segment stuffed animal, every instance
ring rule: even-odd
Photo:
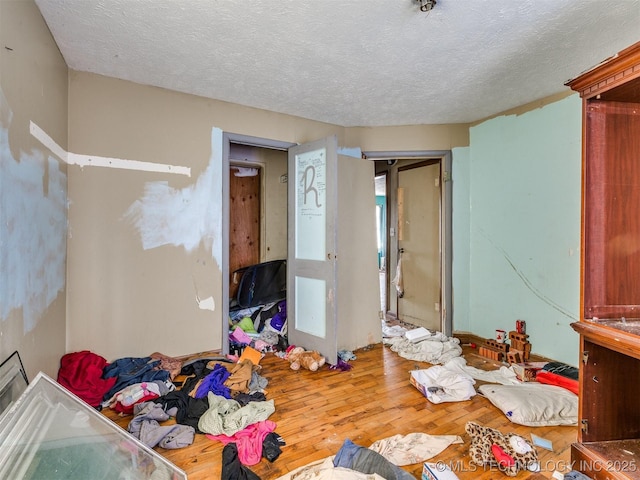
[[[290,363],[290,368],[294,370],[298,370],[302,367],[311,371],[315,371],[325,364],[325,359],[318,351],[307,351],[302,347],[291,346],[287,351],[286,357]]]
[[[467,422],[465,429],[472,439],[469,449],[471,463],[481,466],[496,468],[508,476],[516,476],[520,470],[528,470],[535,473],[540,470],[537,453],[533,445],[524,438],[513,433],[503,435],[500,431],[471,422]]]

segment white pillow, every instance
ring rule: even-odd
[[[577,425],[578,419],[578,396],[568,390],[558,386],[531,382],[518,385],[502,385],[486,384],[479,387],[478,391],[488,399],[507,416],[510,421],[514,423],[529,426]]]

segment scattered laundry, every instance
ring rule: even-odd
[[[346,362],[357,359],[356,355],[351,351],[347,350],[342,350],[338,351],[338,358]]]
[[[387,338],[392,337],[400,337],[404,336],[408,329],[400,325],[388,325],[386,321],[382,319],[382,336]]]
[[[429,401],[435,404],[446,402],[451,402],[466,401],[476,395],[476,391],[474,387],[475,381],[469,376],[465,374],[449,370],[444,366],[436,365],[427,369],[415,370],[411,371],[411,383],[418,388]]]
[[[464,357],[455,357],[446,362],[444,365],[448,370],[455,371],[467,375],[476,380],[480,380],[490,383],[497,383],[505,385],[512,385],[521,383],[518,379],[512,367],[501,366],[498,370],[483,370],[467,365],[466,361]]]
[[[462,350],[459,339],[452,337],[450,338],[440,332],[435,332],[434,334],[421,341],[414,343],[404,337],[383,338],[385,344],[390,346],[391,350],[398,353],[402,357],[411,360],[421,361],[433,364],[441,364],[445,363],[452,358],[462,356]]]
[[[237,445],[234,443],[229,443],[223,448],[222,459],[221,480],[260,480],[260,477],[257,475],[247,467],[242,464],[239,459]]]
[[[206,437],[212,440],[221,442],[225,444],[234,443],[237,445],[238,455],[239,460],[243,465],[250,466],[259,463],[263,455],[263,443],[269,433],[273,432],[276,427],[275,423],[269,420],[265,420],[248,425],[243,429],[230,436],[222,434],[218,435],[207,434]]]
[[[333,370],[348,371],[352,369],[352,365],[342,360],[342,359],[338,358],[338,360],[336,364],[335,365],[331,365],[329,368]]]
[[[275,480],[385,480],[385,478],[376,473],[368,474],[356,471],[352,469],[343,467],[338,467],[334,465],[334,456],[330,456],[321,460],[315,461],[298,468],[279,477]]]
[[[128,431],[151,449],[157,445],[163,448],[170,449],[175,449],[184,447],[192,444],[195,436],[195,430],[192,426],[177,424],[161,426],[159,422],[163,422],[169,419],[170,415],[163,409],[161,405],[152,402],[148,402],[139,405],[143,406],[136,414],[128,425]]]
[[[397,466],[401,466],[424,462],[434,457],[443,451],[452,444],[460,444],[464,443],[461,437],[456,435],[432,435],[420,432],[416,432],[405,435],[396,435],[376,441],[368,448],[379,453],[389,461]]]
[[[334,466],[348,468],[359,472],[368,474],[375,473],[388,480],[416,480],[411,474],[390,462],[380,454],[368,448],[354,444],[350,439],[346,439],[333,459]]]
[[[208,402],[209,408],[201,416],[198,423],[198,428],[201,432],[216,435],[225,434],[223,435],[231,436],[250,425],[267,419],[271,414],[275,412],[275,406],[273,400],[261,402],[252,402],[242,407],[237,401],[216,395],[209,391],[208,398]]]

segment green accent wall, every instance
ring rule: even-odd
[[[581,100],[577,94],[520,115],[503,116],[491,119],[470,128],[470,149],[454,149],[454,276],[454,331],[469,331],[486,338],[493,338],[496,329],[515,330],[516,319],[525,320],[533,352],[573,365],[578,365],[579,338],[570,326],[579,316],[581,141]]]

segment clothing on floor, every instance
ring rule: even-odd
[[[387,480],[416,480],[411,474],[390,462],[378,453],[365,447],[354,444],[351,440],[346,439],[335,457],[333,462],[335,466],[349,468],[366,474],[375,473]]]
[[[154,352],[149,356],[154,360],[160,360],[160,364],[157,368],[168,371],[172,381],[176,376],[179,375],[183,364],[182,360],[172,357],[163,354],[159,352]]]
[[[253,401],[266,401],[267,399],[265,394],[261,392],[255,392],[250,394],[248,393],[240,393],[233,398],[242,406],[244,406]]]
[[[262,445],[262,456],[270,462],[274,461],[278,458],[281,453],[281,448],[279,447],[286,445],[282,437],[275,432],[269,432],[265,438]]]
[[[103,371],[103,378],[117,378],[114,386],[104,395],[103,400],[108,400],[115,394],[129,385],[157,380],[165,381],[169,379],[169,372],[165,370],[160,370],[156,369],[160,364],[160,360],[154,360],[149,356],[147,357],[127,357],[119,359],[105,367]]]
[[[260,477],[256,475],[253,471],[242,465],[238,457],[238,451],[235,443],[229,443],[223,448],[222,457],[222,463],[221,480],[260,480]]]
[[[176,411],[174,415],[177,423],[184,425],[190,425],[199,433],[203,433],[198,428],[198,423],[201,417],[209,408],[208,398],[196,399],[181,390],[176,390],[154,400],[154,403],[158,403],[162,405],[164,410],[169,413],[172,410]]]
[[[366,474],[348,468],[336,467],[333,462],[335,457],[331,456],[324,459],[313,462],[297,468],[292,471],[285,474],[276,480],[385,480],[379,474]]]
[[[128,424],[128,431],[146,445],[151,448],[159,445],[163,448],[170,449],[175,449],[184,447],[192,444],[194,440],[195,430],[192,426],[177,424],[161,426],[159,422],[163,422],[169,419],[170,415],[162,409],[162,405],[151,402],[147,402]]]
[[[105,396],[107,396],[116,383],[116,378],[103,378],[103,369],[108,366],[106,359],[101,356],[87,350],[64,354],[60,361],[60,365],[57,377],[57,382],[63,386],[93,407],[99,407]]]
[[[195,398],[202,398],[207,396],[209,391],[226,398],[231,398],[230,389],[225,385],[225,381],[231,376],[230,372],[223,366],[219,364],[216,364],[212,372],[203,378],[196,391]]]
[[[198,425],[199,430],[205,433],[216,435],[223,434],[231,436],[250,425],[267,419],[271,414],[275,412],[275,408],[273,400],[261,402],[252,402],[242,407],[237,401],[219,396],[209,392],[208,397],[209,408],[200,418]]]
[[[259,463],[263,455],[263,443],[268,434],[274,431],[276,427],[276,423],[266,420],[246,426],[247,427],[231,436],[223,435],[215,435],[207,434],[206,437],[212,440],[220,441],[222,444],[235,443],[237,447],[239,460],[244,465],[251,466]]]
[[[225,382],[224,385],[229,388],[231,396],[230,398],[234,396],[238,393],[244,393],[248,392],[248,386],[251,380],[254,368],[254,364],[249,360],[244,360],[244,361],[237,363],[231,371],[230,375]]]
[[[405,435],[396,435],[376,441],[368,448],[379,453],[390,462],[398,466],[410,465],[426,461],[436,456],[452,444],[459,444],[464,443],[461,437],[456,435],[432,435],[418,432]]]

